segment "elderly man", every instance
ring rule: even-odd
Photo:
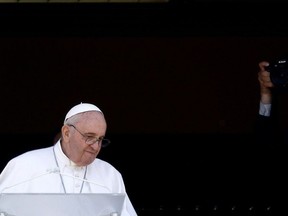
[[[123,210],[121,216],[136,216],[137,214],[132,205],[126,192],[123,180],[119,171],[109,163],[98,158],[97,157],[102,147],[110,143],[105,137],[107,126],[103,112],[95,105],[88,103],[81,103],[71,108],[64,119],[64,123],[61,129],[61,137],[53,146],[45,148],[33,150],[22,154],[10,160],[0,175],[0,192],[3,193],[126,193]]]

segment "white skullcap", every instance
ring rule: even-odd
[[[88,103],[81,103],[77,105],[73,107],[72,107],[66,115],[65,119],[64,120],[64,124],[66,120],[71,117],[75,115],[83,112],[92,111],[98,111],[102,113],[102,111],[96,106],[92,104]]]

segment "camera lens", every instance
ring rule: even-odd
[[[280,57],[282,58],[278,58],[275,60],[270,62],[270,64],[267,69],[270,73],[270,77],[272,82],[276,88],[288,88],[288,57]]]

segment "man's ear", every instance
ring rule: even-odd
[[[67,125],[63,125],[61,129],[62,134],[62,138],[65,142],[68,138],[69,140],[70,132],[70,127]]]

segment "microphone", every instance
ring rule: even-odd
[[[60,169],[57,167],[52,169],[47,169],[46,172],[43,173],[33,177],[9,186],[3,188],[0,192],[0,194],[11,188],[15,187],[19,185],[24,184],[26,183],[42,177],[47,175],[54,174],[60,174],[58,175],[69,177],[78,180],[88,183],[96,185],[106,189],[107,191],[112,192],[111,189],[106,186],[102,184],[100,184],[96,182],[85,179],[84,178],[76,177],[75,176],[60,172]]]
[[[60,169],[56,168],[53,168],[55,169],[47,169],[46,172],[43,173],[33,177],[17,183],[3,188],[0,192],[0,194],[4,192],[6,190],[17,186],[23,184],[34,180],[44,176],[47,175],[52,174],[58,172],[56,171]]]
[[[111,189],[106,186],[102,184],[100,184],[96,182],[88,180],[84,178],[76,177],[72,175],[60,172],[59,168],[57,168],[53,170],[53,173],[58,174],[62,176],[70,177],[71,178],[82,181],[88,183],[96,185],[104,188],[110,192],[111,193],[112,193]]]

